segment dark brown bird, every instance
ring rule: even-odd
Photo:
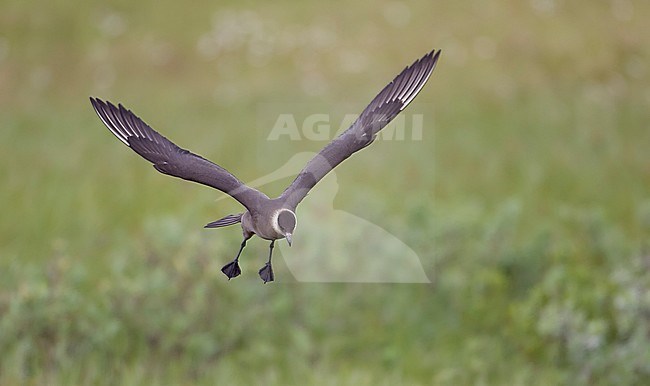
[[[418,94],[429,78],[439,58],[440,50],[434,50],[407,67],[375,97],[351,126],[319,152],[304,168],[292,183],[279,197],[272,199],[261,192],[246,185],[225,169],[198,155],[179,147],[154,130],[133,113],[120,104],[116,106],[96,98],[90,98],[91,103],[101,120],[116,137],[152,164],[159,172],[212,187],[230,195],[245,207],[245,212],[227,216],[206,225],[205,228],[216,228],[241,223],[243,239],[236,257],[222,268],[222,272],[230,279],[240,275],[239,258],[248,240],[254,235],[271,241],[267,263],[258,272],[264,283],[275,280],[271,260],[275,240],[285,238],[290,246],[297,223],[296,207],[313,187],[331,170],[354,153],[371,144],[379,131],[401,112]]]

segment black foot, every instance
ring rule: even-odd
[[[271,264],[267,263],[266,265],[259,270],[259,275],[264,282],[265,283],[274,281],[274,275],[273,270]]]
[[[238,276],[242,273],[237,260],[234,260],[229,263],[223,266],[221,270],[228,278],[229,280]]]

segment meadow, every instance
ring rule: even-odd
[[[650,35],[650,3],[629,0],[564,2],[549,0],[434,3],[429,1],[326,2],[174,1],[46,2],[3,0],[0,11],[0,384],[68,385],[287,384],[413,385],[506,384],[650,384]],[[275,260],[277,282],[263,285],[256,273],[267,253],[268,243],[252,239],[243,255],[241,277],[228,282],[219,269],[232,258],[240,242],[240,229],[205,230],[203,224],[240,209],[236,202],[211,189],[161,175],[109,134],[91,109],[89,95],[123,103],[174,142],[224,166],[246,182],[271,173],[299,152],[320,150],[327,140],[269,140],[269,131],[280,114],[331,114],[331,123],[360,111],[399,70],[435,47],[443,51],[434,75],[406,113],[423,116],[422,139],[378,141],[337,168],[334,207],[378,226],[405,243],[418,256],[430,283],[316,283],[297,280],[281,257]],[[324,222],[296,236],[296,245],[329,245],[323,235],[351,232]],[[260,187],[269,195],[279,194],[292,178],[284,177]],[[317,213],[318,207],[307,198],[297,215]],[[332,249],[331,254],[346,257],[346,248]]]

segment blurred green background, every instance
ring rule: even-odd
[[[429,1],[322,2],[176,1],[45,2],[4,0],[0,4],[0,316],[0,384],[401,384],[641,384],[650,382],[650,31],[650,2],[637,1],[460,1],[440,4]],[[225,166],[246,182],[270,172],[300,151],[317,151],[325,141],[266,141],[275,106],[293,106],[295,114],[358,112],[403,67],[435,47],[444,50],[435,73],[409,112],[424,114],[423,141],[379,141],[337,170],[340,188],[334,206],[374,222],[406,242],[420,257],[431,284],[322,284],[293,282],[282,259],[275,259],[276,275],[284,281],[263,286],[256,274],[268,245],[256,239],[245,251],[242,277],[228,283],[218,269],[235,253],[241,237],[239,229],[203,230],[202,225],[239,208],[214,190],[162,176],[113,138],[98,120],[87,99],[92,95],[123,103],[175,142]],[[290,178],[262,188],[270,195],[279,194]],[[241,154],[252,155],[250,161],[238,162]],[[303,244],[318,235],[301,235]]]

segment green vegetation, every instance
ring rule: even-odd
[[[650,103],[650,3],[621,0],[597,2],[519,1],[434,3],[430,1],[354,3],[344,2],[238,2],[118,1],[107,3],[61,1],[31,2],[9,0],[0,3],[0,144],[0,384],[154,384],[452,384],[650,384]],[[92,95],[123,103],[175,142],[223,165],[247,182],[274,170],[299,151],[317,151],[325,141],[265,141],[279,113],[332,113],[332,122],[360,109],[400,68],[434,47],[444,51],[435,74],[408,112],[424,114],[423,141],[379,141],[338,170],[339,191],[334,206],[378,224],[407,243],[420,257],[431,284],[323,284],[295,282],[282,259],[276,259],[277,284],[263,285],[257,276],[268,246],[259,240],[250,242],[242,261],[243,276],[228,283],[218,269],[236,252],[241,237],[238,229],[204,230],[201,225],[239,209],[231,200],[214,201],[219,192],[160,175],[106,132],[86,99]],[[269,194],[278,194],[289,179],[262,187]],[[249,162],[238,162],[239,154],[256,154]],[[306,243],[317,235],[301,234],[297,242]]]

